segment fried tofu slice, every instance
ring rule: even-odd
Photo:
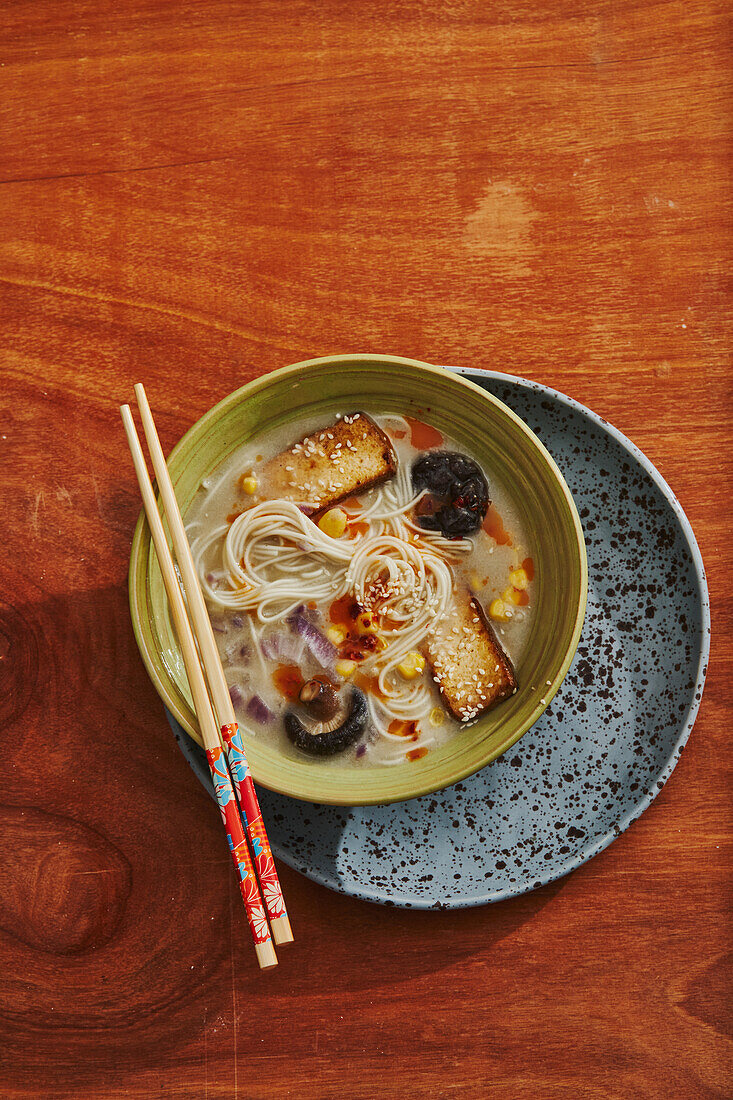
[[[517,686],[516,676],[510,660],[500,644],[480,602],[466,589],[457,593],[453,609],[429,633],[426,648],[426,656],[447,708],[457,720],[463,722],[471,720],[513,694]]]
[[[311,505],[314,513],[324,511],[351,496],[360,494],[392,478],[397,471],[397,461],[391,440],[365,412],[354,412],[319,430],[312,432],[264,464],[258,474],[261,493],[266,497],[290,500]]]

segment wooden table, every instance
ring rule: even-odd
[[[731,1095],[729,834],[731,663],[730,391],[731,301],[731,62],[725,0],[383,4],[132,0],[13,0],[0,9],[0,226],[2,585],[0,719],[3,781],[0,868],[0,1095],[10,1098],[146,1097],[339,1098],[711,1098]],[[360,350],[517,372],[575,395],[635,439],[676,491],[699,537],[714,600],[714,657],[699,722],[672,780],[643,818],[606,851],[562,882],[496,907],[444,914],[391,911],[335,895],[282,867],[297,940],[274,973],[257,973],[216,811],[179,754],[136,650],[127,610],[126,569],[138,498],[117,407],[145,379],[166,448],[217,399],[261,372],[318,354]]]

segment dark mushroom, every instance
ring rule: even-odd
[[[488,483],[481,469],[474,460],[457,452],[443,451],[431,451],[419,457],[412,467],[412,483],[416,490],[427,489],[430,495],[427,505],[418,506],[417,522],[426,530],[439,531],[446,537],[456,539],[470,534],[479,528],[487,512],[490,500]]]
[[[337,719],[332,729],[341,724],[345,713],[345,709],[333,684],[321,677],[315,677],[303,684],[299,694],[299,700],[308,714],[324,725]],[[325,732],[331,732],[327,728]]]
[[[367,702],[364,693],[356,687],[352,687],[349,701],[348,710],[340,708],[329,720],[318,720],[311,729],[307,729],[294,710],[286,712],[284,722],[286,733],[293,744],[302,751],[310,755],[319,756],[330,756],[343,751],[357,741],[365,728],[368,716]],[[321,692],[320,688],[325,686],[322,681],[309,681],[301,691],[301,701],[306,708],[316,700],[330,701],[329,691]],[[303,692],[309,684],[319,683],[320,687],[313,686],[306,692],[306,696],[313,693],[312,699],[302,699]],[[328,685],[335,696],[335,689]]]

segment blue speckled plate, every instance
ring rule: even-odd
[[[672,492],[648,460],[619,432],[580,404],[539,384],[493,372],[461,371],[514,409],[540,437],[556,460],[574,496],[586,533],[589,569],[588,609],[581,641],[571,669],[551,705],[514,748],[479,773],[435,795],[390,805],[349,808],[308,804],[260,789],[260,798],[273,850],[281,860],[323,885],[371,901],[413,908],[447,908],[480,905],[518,895],[561,877],[602,850],[647,808],[672,772],[694,722],[703,689],[709,649],[709,605],[704,569],[692,530]],[[211,789],[204,753],[169,716],[181,748],[204,785]]]

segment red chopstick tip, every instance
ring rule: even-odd
[[[283,914],[282,916],[272,919],[270,923],[272,936],[276,944],[280,946],[293,942],[294,938],[289,920],[287,914]]]
[[[255,948],[256,956],[261,970],[272,968],[278,965],[277,957],[271,939],[263,943],[256,943]]]

